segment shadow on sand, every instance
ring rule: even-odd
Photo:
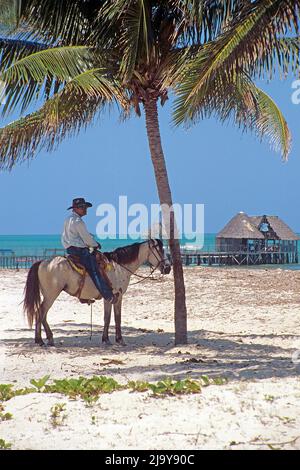
[[[114,343],[110,346],[102,345],[101,340],[102,331],[96,326],[90,339],[90,325],[86,323],[78,324],[70,322],[57,325],[53,330],[56,347],[42,347],[34,345],[34,340],[27,337],[1,340],[6,347],[6,356],[22,355],[31,360],[41,358],[46,355],[57,356],[57,362],[71,361],[76,366],[76,357],[84,360],[84,375],[99,374],[99,366],[103,375],[131,377],[139,376],[139,380],[159,380],[169,375],[180,379],[188,377],[196,378],[202,375],[223,377],[229,380],[255,380],[280,377],[295,377],[300,375],[300,365],[295,365],[292,361],[293,348],[284,348],[276,345],[277,340],[286,340],[289,345],[300,344],[300,335],[253,335],[231,334],[200,330],[194,330],[189,333],[189,345],[174,346],[174,335],[160,330],[152,330],[123,327],[123,335],[127,345],[119,346]],[[147,356],[147,361],[140,363],[139,360],[143,355]],[[15,330],[17,334],[23,330]],[[270,344],[273,338],[275,344]],[[106,363],[102,361],[104,355]]]

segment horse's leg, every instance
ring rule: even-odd
[[[52,331],[47,321],[47,314],[57,296],[54,298],[48,298],[43,300],[41,307],[42,318],[41,320],[47,337],[49,347],[50,346],[54,346],[53,335]]]
[[[104,343],[110,345],[111,343],[109,339],[108,333],[110,324],[111,314],[112,304],[104,300],[104,326],[102,338],[102,343]]]
[[[116,343],[117,343],[123,346],[126,346],[126,344],[123,339],[122,337],[121,328],[121,317],[122,299],[122,295],[121,295],[118,302],[115,304],[114,305],[114,309],[115,327],[115,331],[116,337],[115,335]]]
[[[39,346],[43,346],[44,344],[44,343],[41,336],[41,308],[35,318],[35,343],[41,345]]]
[[[45,344],[41,336],[41,327],[42,323],[45,330],[48,342],[49,345],[53,345],[53,335],[51,330],[47,322],[46,317],[47,313],[49,309],[52,305],[55,299],[51,300],[47,299],[44,299],[40,307],[38,314],[36,318],[35,329],[35,343],[40,345],[41,347]]]

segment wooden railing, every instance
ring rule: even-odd
[[[20,268],[28,269],[36,262],[45,259],[49,259],[52,257],[48,256],[49,257],[42,256],[44,257],[38,256],[0,256],[0,269],[22,269]]]
[[[194,265],[216,265],[220,266],[225,265],[248,265],[271,264],[297,264],[299,258],[297,252],[267,252],[263,251],[257,252],[234,252],[188,251],[183,251],[181,255],[183,264],[187,266]],[[46,254],[39,256],[34,255],[30,256],[17,256],[13,255],[9,256],[4,256],[0,255],[0,269],[29,269],[35,262],[46,259],[50,259],[55,255],[63,255],[63,253],[53,253],[52,255]],[[166,254],[169,258],[171,254],[166,250]]]
[[[294,264],[298,264],[299,258],[297,252],[282,252],[278,253],[261,251],[262,252],[218,252],[184,253],[181,255],[183,264],[186,266],[197,265],[206,265],[210,266],[214,265],[221,266],[231,266],[238,265],[236,266],[249,265],[255,265]]]

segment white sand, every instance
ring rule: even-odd
[[[20,304],[27,272],[0,271],[0,383],[13,383],[18,388],[29,385],[30,379],[50,374],[52,378],[104,375],[125,383],[132,379],[155,382],[167,376],[196,379],[201,375],[227,377],[228,383],[220,386],[214,385],[204,388],[200,394],[176,397],[154,398],[150,392],[141,393],[124,390],[101,396],[96,404],[89,408],[81,399],[75,401],[58,394],[33,394],[16,397],[4,403],[5,412],[14,414],[10,421],[0,421],[0,438],[11,443],[14,449],[267,449],[271,446],[282,449],[300,449],[300,365],[292,362],[292,356],[300,347],[300,271],[284,271],[280,269],[223,269],[199,267],[185,269],[188,311],[189,345],[174,347],[173,320],[173,291],[172,276],[165,276],[161,283],[148,282],[131,287],[124,298],[123,313],[123,333],[127,346],[101,346],[101,336],[103,324],[102,302],[96,303],[93,310],[94,323],[92,340],[90,340],[90,308],[65,294],[61,295],[49,312],[48,321],[53,330],[56,348],[34,346],[34,331],[28,329]],[[52,426],[51,409],[56,403],[65,403],[64,418],[58,426]],[[110,337],[114,344],[114,329],[112,324]]]

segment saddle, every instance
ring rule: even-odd
[[[78,289],[75,295],[81,303],[85,303],[90,304],[95,302],[95,300],[89,299],[82,299],[80,298],[83,287],[85,282],[87,271],[85,267],[80,263],[80,257],[75,255],[68,255],[64,256],[74,271],[76,271],[81,277]],[[111,281],[106,273],[114,269],[112,264],[104,254],[98,251],[96,253],[96,259],[98,267],[100,274],[105,280],[111,289],[112,287]]]

